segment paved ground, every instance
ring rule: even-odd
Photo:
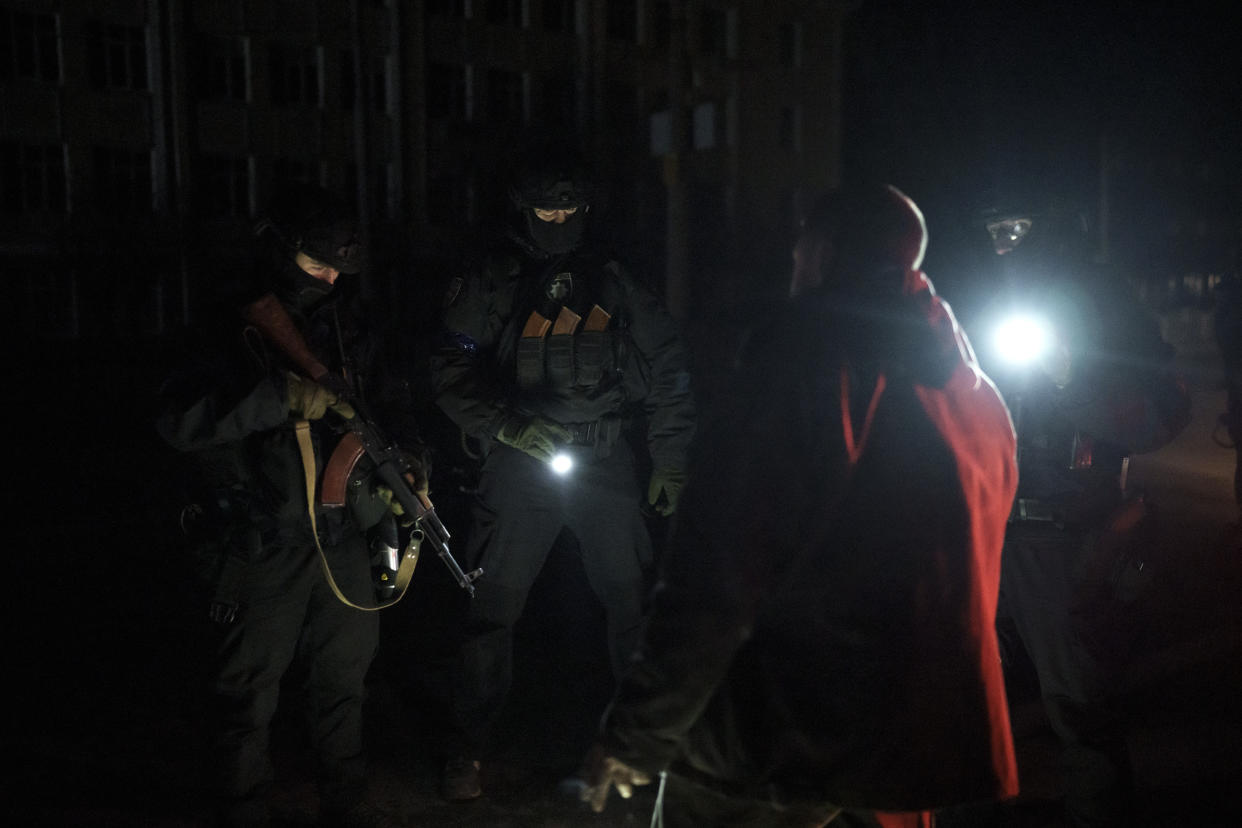
[[[160,533],[167,529],[164,472],[142,435],[118,433],[114,444],[63,442],[59,461],[70,473],[48,480],[28,474],[38,440],[18,440],[15,479],[31,481],[38,498],[18,502],[19,534],[13,551],[7,677],[16,690],[9,706],[10,764],[0,816],[8,826],[207,826],[198,757],[194,681],[195,651],[186,634],[191,616]],[[1165,521],[1156,552],[1133,578],[1142,599],[1135,605],[1134,656],[1119,692],[1133,718],[1132,744],[1144,826],[1242,826],[1242,547],[1218,542],[1232,511],[1228,486],[1233,453],[1211,443],[1212,426],[1223,402],[1211,364],[1191,365],[1197,421],[1173,446],[1134,462],[1134,478],[1160,504]],[[581,577],[569,558],[558,558],[533,596],[521,636],[522,670],[498,750],[486,769],[487,797],[473,804],[448,806],[436,797],[434,747],[441,715],[438,670],[445,652],[439,621],[456,599],[436,561],[422,563],[417,590],[384,617],[384,648],[372,676],[370,736],[377,798],[409,826],[646,826],[653,794],[649,790],[597,817],[557,795],[557,781],[574,768],[606,693],[599,617],[587,601],[571,600]],[[1003,826],[1056,826],[1056,743],[1029,688],[1016,687],[1012,704],[1024,791]],[[292,715],[284,713],[277,734],[279,811],[287,825],[309,825],[315,804]],[[45,425],[50,433],[71,434],[80,426],[72,413]]]

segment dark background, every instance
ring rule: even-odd
[[[855,2],[846,31],[844,177],[889,180],[910,194],[926,212],[932,240],[926,269],[952,302],[983,241],[970,217],[989,201],[1049,186],[1117,217],[1108,236],[1094,223],[1094,246],[1141,285],[1153,312],[1167,314],[1188,306],[1211,313],[1211,290],[1186,292],[1183,273],[1237,278],[1242,230],[1238,59],[1232,15],[1218,4],[909,2]],[[183,345],[181,336],[44,339],[15,323],[6,338],[11,419],[7,474],[13,535],[8,604],[10,753],[19,771],[8,779],[16,825],[193,825],[201,814],[196,759],[196,629],[202,608],[189,602],[175,531],[177,458],[158,443],[151,428],[156,387]],[[1148,722],[1150,755],[1170,768],[1149,800],[1163,824],[1239,824],[1228,792],[1242,776],[1238,759],[1238,677],[1237,557],[1218,543],[1220,511],[1194,517],[1175,537],[1182,560],[1143,629],[1152,671],[1131,697]],[[544,801],[549,781],[566,771],[590,721],[574,715],[604,697],[602,639],[596,610],[586,598],[571,555],[556,555],[522,632],[527,662],[511,717],[508,769],[495,800],[527,819],[474,811],[481,824],[576,824],[582,815]],[[425,824],[456,824],[461,812],[435,810],[432,757],[447,623],[461,603],[436,560],[427,559],[408,602],[385,615],[385,645],[376,669],[373,743],[393,780],[408,779]],[[1202,337],[1180,342],[1206,406],[1219,406],[1219,356]],[[293,718],[283,713],[280,743],[290,779],[297,779],[299,744]],[[717,320],[692,316],[684,321],[703,367],[720,358],[710,339],[694,335]],[[441,509],[450,528],[463,527],[463,502],[445,490]],[[1204,471],[1193,464],[1172,485],[1195,496]],[[1037,767],[1048,735],[1035,723],[1026,730]],[[295,811],[303,790],[290,781],[286,793]],[[102,248],[102,271],[120,267]],[[1173,799],[1196,816],[1180,820]],[[735,300],[758,288],[742,283]]]

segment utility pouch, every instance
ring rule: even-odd
[[[582,317],[566,306],[562,306],[551,328],[551,334],[547,339],[547,375],[550,386],[555,389],[566,389],[574,385],[574,370],[575,332]]]
[[[574,384],[574,354],[575,336],[567,334],[547,336],[546,343],[547,377],[549,385],[555,389],[562,389],[570,387]]]
[[[613,370],[612,333],[604,331],[598,332],[582,332],[576,339],[576,386],[588,388],[598,385],[606,373]]]
[[[588,388],[598,385],[605,373],[615,368],[615,356],[613,352],[613,336],[607,328],[612,317],[597,304],[589,313],[580,333],[577,337],[575,357],[575,380],[577,386]]]
[[[521,390],[530,390],[542,387],[546,383],[545,364],[546,336],[552,322],[536,311],[532,311],[525,325],[517,344],[516,357],[516,383]]]

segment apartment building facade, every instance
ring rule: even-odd
[[[787,243],[800,199],[839,180],[841,5],[807,0],[424,0],[0,0],[0,266],[26,334],[65,338],[160,335],[192,321],[215,269],[242,265],[253,221],[279,181],[315,182],[353,198],[366,222],[378,267],[370,289],[392,295],[390,280],[429,262],[451,261],[473,227],[502,209],[508,158],[518,141],[539,136],[572,138],[593,158],[605,197],[599,209],[623,253],[628,250],[679,313],[687,314],[720,270],[752,267]]]

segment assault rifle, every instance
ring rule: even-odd
[[[458,585],[473,597],[475,590],[473,583],[482,573],[481,568],[465,573],[451,553],[448,542],[451,536],[435,512],[434,506],[425,494],[414,490],[408,477],[412,470],[408,456],[379,430],[345,377],[330,371],[313,353],[286,310],[274,294],[269,293],[243,308],[242,316],[293,362],[304,376],[330,390],[353,407],[356,416],[341,419],[348,430],[325,465],[319,500],[326,507],[343,507],[346,503],[346,484],[357,464],[365,455],[372,463],[380,481],[392,491],[393,497],[415,522],[415,527],[426,541],[430,542]]]

